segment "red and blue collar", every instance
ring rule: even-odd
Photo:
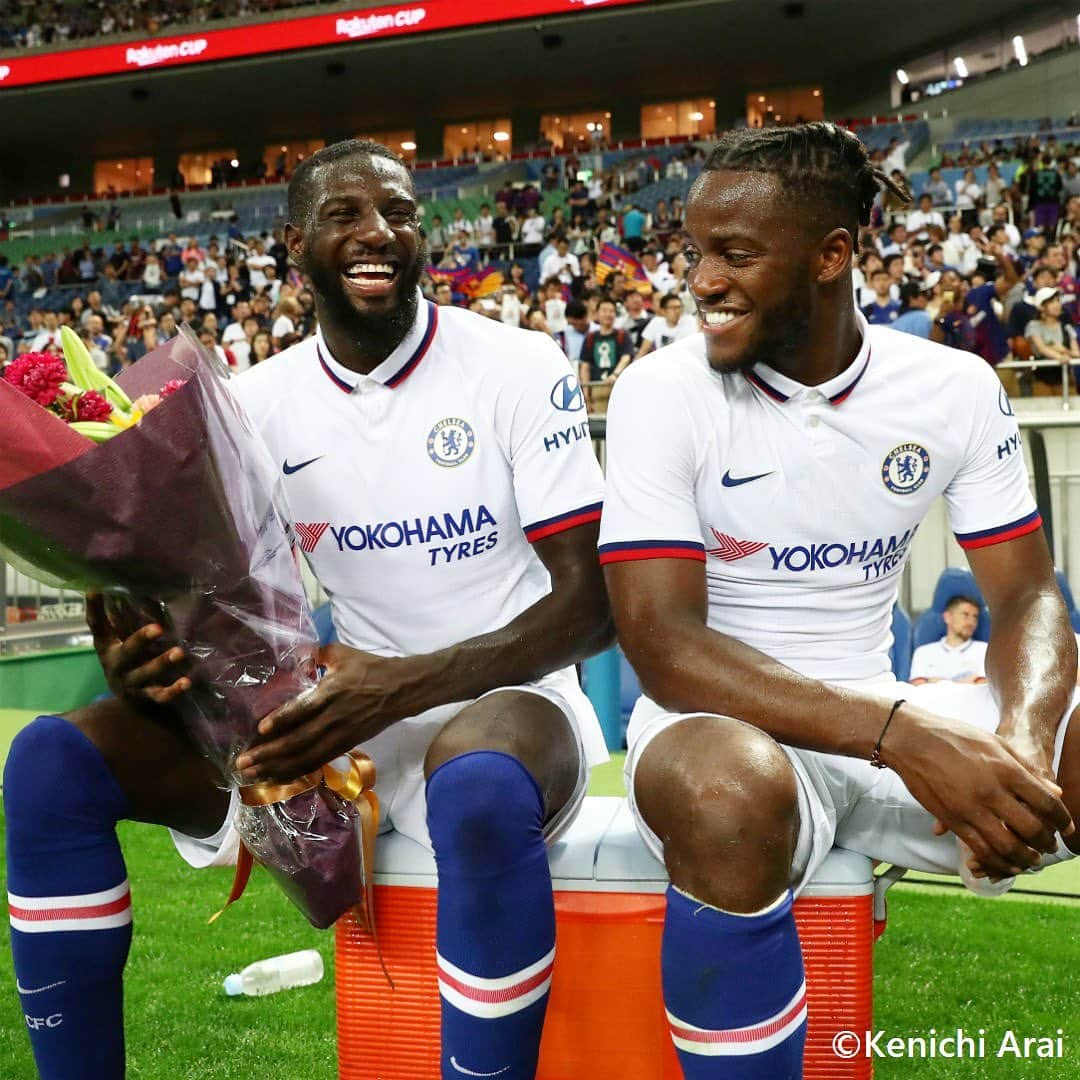
[[[809,388],[784,375],[767,365],[759,363],[745,373],[748,380],[765,395],[779,403],[785,403],[798,393],[810,389],[816,390],[833,405],[839,406],[851,395],[867,371],[871,356],[871,349],[868,332],[868,325],[861,312],[855,312],[862,335],[862,343],[856,357],[849,367],[832,379],[815,387]]]
[[[373,370],[368,377],[391,389],[399,387],[415,370],[429,350],[436,334],[438,323],[438,311],[436,305],[421,298],[418,308],[416,321],[406,336],[390,356]],[[316,349],[320,366],[328,378],[344,393],[352,393],[362,377],[335,360],[320,330],[316,331]]]

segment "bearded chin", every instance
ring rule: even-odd
[[[308,265],[303,268],[311,280],[324,319],[343,329],[367,351],[389,355],[411,329],[416,317],[417,303],[417,291],[422,271],[428,261],[427,247],[423,244],[410,264],[401,267],[398,288],[399,304],[386,314],[360,312],[353,304],[339,276],[334,270],[319,266]]]

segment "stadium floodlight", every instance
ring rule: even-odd
[[[963,57],[956,57],[954,60],[954,64],[957,74],[962,79],[966,79],[968,76],[968,69]]]
[[[896,70],[896,78],[901,85],[908,85],[910,81],[908,74],[904,68],[900,68]]]
[[[231,167],[235,169],[239,167],[239,160],[236,158],[231,158],[230,163]]]
[[[688,119],[694,122],[699,122],[704,119],[704,115],[701,111],[697,111],[689,113]]]
[[[400,145],[401,149],[407,152],[411,152],[416,150],[416,143],[412,141],[403,141]]]
[[[1012,38],[1012,43],[1015,56],[1020,66],[1026,66],[1028,62],[1028,56],[1022,35],[1017,35]]]
[[[590,121],[585,124],[586,131],[592,132],[596,130],[596,126],[595,122]]]
[[[510,139],[510,134],[507,132],[502,130],[498,130],[493,133],[493,140],[496,142],[508,142]]]

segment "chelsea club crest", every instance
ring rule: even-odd
[[[883,462],[881,472],[882,480],[887,489],[894,493],[904,495],[915,492],[925,483],[930,469],[930,458],[926,449],[919,444],[905,443],[896,447],[887,454]]]
[[[427,452],[434,463],[443,467],[455,467],[464,463],[472,454],[475,448],[475,434],[470,425],[463,419],[451,417],[440,420],[432,429],[427,439]]]

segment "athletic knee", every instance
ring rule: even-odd
[[[427,810],[429,831],[437,858],[465,853],[471,859],[498,866],[515,857],[532,841],[543,840],[543,799],[534,779],[522,763],[508,754],[491,751],[473,751],[453,758],[436,768],[427,782]]]
[[[72,821],[113,823],[125,814],[126,800],[104,759],[94,744],[73,724],[59,716],[40,716],[18,732],[12,742],[4,768],[3,793],[9,833],[29,827],[39,831],[66,828]]]
[[[797,780],[785,753],[773,739],[746,724],[721,718],[691,718],[655,739],[638,769],[635,793],[642,815],[664,844],[665,856],[673,875],[687,867],[696,876],[706,869],[752,864],[764,880],[779,880],[790,868],[799,826]]]

